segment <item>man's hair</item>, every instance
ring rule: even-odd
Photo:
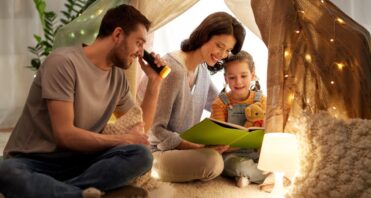
[[[217,12],[210,15],[203,20],[197,28],[193,31],[188,39],[184,40],[181,44],[181,50],[185,52],[193,51],[201,47],[202,45],[210,40],[212,36],[225,34],[228,35],[232,35],[236,39],[236,43],[232,50],[232,54],[237,54],[241,49],[244,41],[245,35],[245,29],[239,21],[229,14],[225,12]],[[211,67],[209,65],[208,69],[213,73],[217,72],[223,68],[222,64],[218,63],[215,66]]]
[[[138,24],[143,24],[147,30],[148,31],[151,24],[151,22],[141,13],[135,8],[132,6],[124,4],[123,4],[116,7],[109,9],[106,13],[103,18],[99,29],[98,38],[103,38],[109,35],[113,32],[115,28],[119,27],[122,28],[125,33],[128,34],[136,30]]]

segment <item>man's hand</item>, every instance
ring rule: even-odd
[[[149,81],[153,80],[157,81],[162,79],[159,74],[152,69],[148,64],[146,64],[142,58],[143,57],[139,57],[138,60],[140,64],[142,69],[147,76],[149,80]],[[149,53],[154,57],[154,62],[156,63],[157,67],[160,67],[167,64],[166,63],[163,59],[162,60],[159,54],[155,54],[154,52]]]
[[[135,125],[127,131],[129,132],[125,134],[125,138],[127,138],[127,143],[132,144],[140,144],[149,145],[148,138],[148,137],[144,132],[144,123],[142,122]]]

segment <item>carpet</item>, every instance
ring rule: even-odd
[[[234,181],[226,178],[221,177],[217,177],[216,179],[210,181],[204,182],[199,181],[183,183],[172,183],[156,181],[156,188],[149,190],[149,198],[245,198],[243,197],[264,198],[269,197],[270,194],[259,190],[259,186],[255,184],[251,184],[244,188],[239,188],[235,185]],[[125,196],[120,193],[120,188],[114,192],[107,193],[103,198],[117,198]]]

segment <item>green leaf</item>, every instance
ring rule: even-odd
[[[34,34],[34,37],[37,42],[37,43],[41,42],[41,36]]]
[[[31,65],[32,67],[37,69],[41,66],[41,62],[39,58],[33,58],[31,61]]]

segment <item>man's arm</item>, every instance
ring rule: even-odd
[[[133,131],[133,130],[129,133],[121,135],[106,135],[93,132],[74,126],[74,111],[72,102],[53,100],[48,100],[47,104],[50,118],[52,125],[53,133],[56,140],[58,146],[72,150],[76,151],[85,152],[89,152],[100,151],[106,149],[111,148],[117,145],[124,144],[148,144],[147,136],[139,130]]]
[[[142,69],[147,76],[148,77],[148,81],[146,89],[141,106],[143,113],[144,131],[146,132],[152,127],[154,116],[156,111],[157,103],[161,85],[162,83],[162,78],[147,64],[145,64],[141,57],[138,60],[140,64]],[[166,65],[165,61],[161,59],[159,55],[152,52],[151,55],[154,56],[155,60],[154,60],[157,65],[157,66]]]

